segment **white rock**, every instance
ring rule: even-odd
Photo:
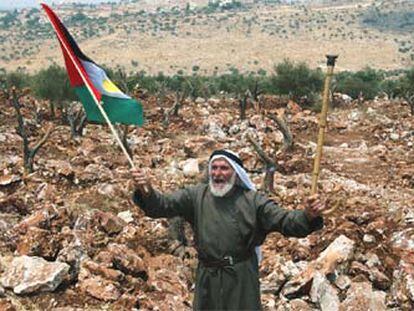
[[[14,293],[19,294],[25,294],[39,292],[54,291],[61,283],[68,272],[70,267],[68,264],[60,262],[49,262],[39,257],[19,256],[21,257],[15,257],[1,279],[2,285],[6,288],[13,288]]]
[[[189,159],[185,161],[183,165],[183,173],[184,175],[189,177],[198,175],[200,173],[198,159]]]
[[[98,185],[98,193],[109,197],[113,197],[115,195],[116,191],[115,187],[113,184],[105,183],[103,184]]]
[[[381,262],[378,256],[374,253],[368,253],[366,256],[367,260],[365,264],[366,264],[367,267],[372,268],[376,267],[381,265]]]
[[[363,241],[368,244],[371,244],[376,242],[376,240],[374,236],[373,235],[365,234],[363,237]]]
[[[398,141],[400,137],[398,133],[391,133],[390,135],[390,139],[393,141]]]
[[[232,125],[229,129],[229,133],[233,135],[239,133],[240,131],[240,126],[236,124],[234,125]]]
[[[210,115],[209,111],[205,108],[204,107],[200,109],[199,112],[201,115],[206,117]]]
[[[358,121],[360,118],[360,114],[361,116],[360,112],[356,111],[353,111],[348,115],[348,119],[352,121]]]
[[[134,220],[134,219],[130,210],[125,210],[127,211],[120,212],[116,215],[127,223],[133,222]]]
[[[340,301],[338,296],[337,291],[330,283],[326,278],[325,275],[319,272],[316,272],[313,279],[312,286],[310,293],[310,295],[312,302],[317,303],[322,311],[334,311],[339,310]]]
[[[214,122],[210,122],[208,126],[208,135],[216,139],[222,139],[226,138],[226,135],[224,131]]]
[[[206,102],[204,98],[198,97],[195,99],[195,103],[200,104],[205,103]]]

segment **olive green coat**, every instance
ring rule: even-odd
[[[134,192],[133,201],[142,208],[146,215],[153,218],[183,216],[191,225],[194,232],[199,259],[219,260],[227,256],[233,256],[237,258],[244,258],[246,253],[251,255],[246,259],[231,266],[219,267],[205,267],[202,260],[199,261],[196,280],[196,286],[194,302],[194,310],[261,310],[259,279],[257,258],[254,254],[254,247],[262,243],[268,233],[275,231],[280,232],[286,236],[299,237],[304,237],[323,226],[322,218],[317,218],[310,222],[302,210],[288,211],[280,208],[277,204],[255,191],[251,191],[237,186],[225,197],[215,197],[209,192],[207,184],[199,184],[165,195],[156,192],[145,198],[139,196],[138,192]]]

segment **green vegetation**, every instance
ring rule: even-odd
[[[324,73],[318,69],[311,69],[304,63],[296,63],[286,60],[274,66],[274,72],[269,75],[263,69],[243,75],[237,68],[229,66],[229,72],[221,75],[203,76],[199,74],[200,68],[195,65],[192,69],[192,75],[185,75],[182,69],[172,76],[165,75],[161,72],[154,76],[147,75],[144,71],[127,76],[122,70],[105,69],[114,82],[124,91],[128,93],[138,86],[155,95],[165,91],[184,93],[192,98],[218,96],[225,94],[235,97],[239,97],[249,91],[255,99],[260,94],[287,95],[294,100],[303,105],[314,105],[318,103],[322,90],[324,78]],[[390,98],[399,97],[414,102],[414,68],[406,71],[385,72],[369,68],[356,72],[341,72],[334,75],[333,90],[350,96],[355,99],[361,96],[365,99],[371,99],[385,92]],[[33,75],[29,75],[23,71],[7,72],[4,69],[0,70],[0,84],[2,88],[9,88],[15,86],[19,89],[30,87],[34,95],[40,98],[47,99],[60,105],[68,101],[76,100],[76,96],[70,87],[66,72],[63,68],[53,65]]]
[[[377,7],[370,7],[361,18],[362,23],[371,27],[386,31],[397,31],[414,32],[414,11],[398,10],[382,10]]]
[[[49,68],[42,70],[32,77],[31,82],[31,87],[34,94],[40,98],[49,100],[55,102],[72,101],[76,99],[76,96],[73,90],[70,86],[66,70],[56,65],[49,66]]]
[[[353,73],[354,72],[342,72],[336,75],[337,88],[336,89],[338,92],[346,94],[350,96],[355,99],[361,95],[366,99],[373,99],[381,90],[381,83],[384,79],[384,75],[380,72],[376,70],[369,68]]]
[[[271,84],[274,89],[273,93],[284,95],[290,95],[294,100],[299,101],[300,98],[307,97],[312,102],[316,94],[320,94],[323,84],[323,74],[321,70],[312,70],[304,62],[296,64],[286,59],[285,61],[275,66],[275,73],[270,79]]]
[[[4,16],[0,18],[0,29],[7,29],[13,25],[17,24],[19,23],[17,18],[19,14],[18,10],[13,10],[15,11],[8,11]]]

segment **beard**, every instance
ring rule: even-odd
[[[222,197],[226,195],[234,186],[236,183],[236,172],[234,172],[229,181],[225,182],[215,182],[211,176],[210,175],[209,182],[209,189],[213,196],[218,197]]]

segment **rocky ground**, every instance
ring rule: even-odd
[[[0,310],[130,310],[134,308],[146,310],[190,310],[193,293],[193,279],[197,260],[192,244],[190,228],[184,227],[190,245],[183,247],[172,237],[179,221],[155,220],[147,218],[131,201],[131,186],[127,162],[105,126],[87,125],[85,136],[71,141],[69,126],[59,124],[35,159],[35,173],[23,175],[22,141],[16,130],[17,121],[12,107],[3,100],[0,115],[0,251]],[[262,285],[262,301],[265,310],[412,310],[414,306],[414,121],[405,103],[380,99],[375,101],[342,103],[330,112],[318,192],[328,204],[337,206],[336,211],[325,219],[325,228],[304,239],[285,238],[277,233],[269,235],[262,248],[264,257],[260,270]],[[153,183],[160,190],[168,191],[199,180],[203,173],[209,153],[216,148],[231,148],[240,154],[258,188],[263,184],[264,165],[246,137],[249,132],[278,166],[275,174],[273,198],[289,209],[299,208],[309,192],[317,131],[317,113],[301,109],[294,103],[284,104],[270,97],[264,109],[248,108],[246,120],[240,121],[237,102],[227,99],[199,100],[185,103],[177,117],[172,116],[167,126],[162,124],[165,107],[157,107],[155,99],[149,98],[143,101],[148,122],[144,128],[133,130],[128,136],[136,165],[151,169]],[[282,149],[283,136],[269,114],[285,115],[293,135],[294,146],[291,150]],[[37,125],[29,108],[23,111],[34,144],[50,121]]]

